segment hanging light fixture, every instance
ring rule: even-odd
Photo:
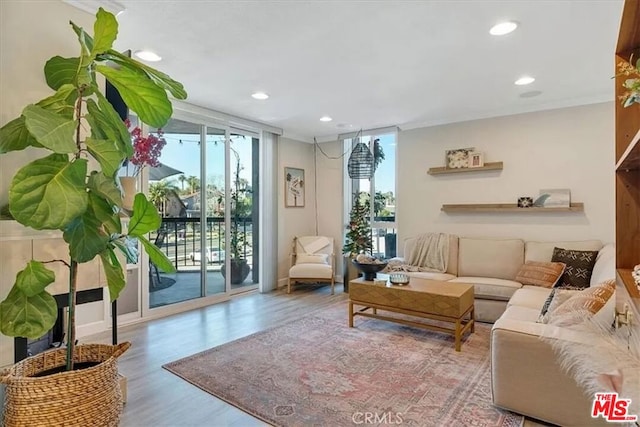
[[[374,170],[374,157],[369,148],[364,142],[357,142],[348,160],[348,173],[350,178],[355,179],[369,179],[373,176]]]

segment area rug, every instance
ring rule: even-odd
[[[341,303],[339,308],[272,328],[168,364],[164,368],[217,397],[272,425],[279,426],[348,426],[359,425],[454,426],[488,426],[515,427],[523,425],[523,417],[494,407],[491,403],[489,343],[490,326],[478,323],[475,333],[463,341],[462,352],[455,352],[453,336],[373,319],[356,317],[355,329],[347,327],[347,303]]]

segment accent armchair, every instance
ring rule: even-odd
[[[334,294],[335,261],[334,244],[334,238],[323,236],[302,236],[294,238],[291,256],[291,267],[289,271],[288,286],[287,293],[291,293],[291,284],[297,282],[331,282],[331,294]]]

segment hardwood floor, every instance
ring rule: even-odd
[[[119,328],[119,341],[131,341],[132,346],[119,360],[119,371],[128,378],[128,399],[121,421],[121,427],[136,426],[261,426],[265,424],[242,411],[212,396],[162,368],[164,364],[286,322],[302,317],[336,302],[348,299],[341,286],[337,283],[335,295],[330,295],[330,286],[297,285],[289,296],[284,290],[265,294],[253,293],[234,298],[230,301],[152,321]],[[83,338],[83,342],[110,343],[110,332]],[[345,306],[345,320],[347,315]]]
[[[336,284],[336,294],[331,296],[329,286],[297,285],[289,296],[284,290],[266,294],[252,293],[236,297],[227,302],[143,323],[120,327],[119,332],[119,341],[131,341],[132,346],[119,360],[119,371],[127,377],[128,400],[121,420],[121,427],[161,427],[204,426],[211,427],[234,426],[246,427],[267,425],[259,420],[203,391],[162,368],[164,364],[310,314],[339,301],[348,300],[340,284]],[[83,342],[111,343],[110,332],[83,338]],[[527,418],[523,427],[543,427],[548,425]],[[345,305],[345,323],[347,314]]]

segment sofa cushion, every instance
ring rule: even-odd
[[[474,284],[474,294],[476,299],[486,299],[507,301],[511,298],[515,291],[522,287],[521,283],[510,280],[482,277],[462,276],[451,280],[449,282]]]
[[[615,244],[606,244],[599,252],[592,273],[590,284],[592,286],[597,285],[609,279],[615,279],[616,275],[615,264]]]
[[[586,288],[590,286],[590,281],[598,253],[598,251],[582,251],[555,247],[552,257],[552,262],[562,262],[566,265],[565,270],[560,280],[554,287],[573,288]]]
[[[449,236],[449,252],[446,273],[456,276],[458,273],[458,236],[451,234]],[[403,260],[407,260],[410,259],[410,255],[417,241],[417,236],[405,239],[404,244]]]
[[[536,286],[522,286],[524,287],[515,291],[515,292],[509,301],[508,306],[514,305],[524,307],[540,310],[545,302],[551,291],[550,289]]]
[[[539,309],[532,308],[519,306],[509,306],[500,318],[500,320],[506,319],[511,320],[524,321],[534,323],[537,321],[539,314]]]
[[[587,240],[583,241],[561,241],[551,242],[529,241],[525,242],[525,261],[551,261],[554,248],[558,247],[575,250],[600,250],[602,247],[602,242],[599,240]]]
[[[520,268],[524,262],[524,242],[519,239],[495,239],[467,238],[459,237],[458,268],[458,276],[487,277],[510,280],[514,280]]]
[[[432,280],[444,281],[448,281],[457,277],[453,275],[447,273],[431,272],[402,272],[408,276],[413,277]]]
[[[516,276],[516,280],[524,285],[534,285],[549,288],[553,287],[564,272],[565,264],[558,262],[549,262],[527,261],[521,268]]]

